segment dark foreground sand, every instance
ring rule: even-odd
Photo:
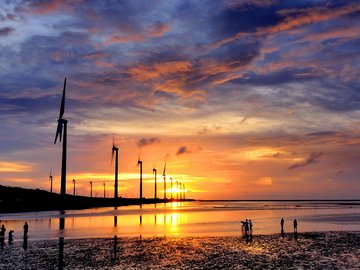
[[[63,269],[360,269],[360,232],[327,232],[325,233],[300,233],[298,241],[293,240],[289,234],[282,238],[278,235],[254,236],[252,242],[247,242],[240,237],[194,237],[148,238],[140,240],[140,238],[92,239],[64,240],[63,259]],[[59,256],[61,249],[59,250],[59,239],[49,241],[29,241],[27,251],[23,249],[22,242],[15,242],[12,246],[7,245],[0,252],[0,269],[59,269]]]

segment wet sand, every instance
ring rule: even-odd
[[[286,234],[284,238],[279,235],[272,235],[254,236],[251,242],[247,242],[241,237],[194,237],[148,238],[143,239],[137,238],[87,239],[64,239],[63,259],[59,261],[59,254],[61,254],[61,244],[59,240],[33,241],[29,240],[27,250],[23,249],[21,240],[10,246],[6,245],[0,252],[0,269],[59,269],[59,265],[65,269],[360,269],[360,232],[326,232],[324,233],[300,233],[297,241],[293,239],[291,234]]]

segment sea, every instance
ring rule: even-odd
[[[190,237],[213,236],[233,236],[241,234],[242,221],[247,219],[253,222],[253,235],[280,234],[280,221],[283,217],[285,224],[285,232],[293,232],[293,220],[297,219],[299,232],[340,231],[360,231],[360,201],[193,201],[189,202],[179,202],[113,207],[97,208],[80,210],[48,211],[0,214],[0,224],[4,224],[7,230],[14,230],[15,242],[22,239],[24,221],[29,224],[29,240],[48,240],[63,237],[70,239],[127,237],[165,237],[169,236]]]

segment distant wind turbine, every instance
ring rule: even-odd
[[[154,197],[156,203],[157,195],[157,171],[154,167],[153,169],[153,173],[155,177],[155,181],[154,192]]]
[[[176,181],[177,187],[176,191],[177,195],[176,193],[177,200],[179,200],[179,195],[178,197],[179,193],[179,185],[178,181]]]
[[[92,199],[92,186],[93,182],[91,180],[90,183],[90,189],[91,187],[90,192],[90,196]]]
[[[118,197],[118,149],[115,145],[113,140],[112,155],[111,162],[111,164],[115,153],[115,181],[114,194],[114,198],[117,199]]]
[[[75,185],[76,181],[77,180],[73,179],[73,196],[75,196],[76,192],[76,190]]]
[[[66,192],[66,165],[67,143],[67,125],[68,121],[67,119],[63,119],[63,116],[65,108],[65,99],[66,83],[66,79],[65,77],[61,103],[59,117],[57,121],[58,121],[58,123],[54,144],[56,144],[58,136],[61,136],[59,137],[60,143],[63,135],[63,141],[62,158],[61,179],[61,184],[60,193],[62,197],[65,196]]]
[[[141,165],[140,166],[140,201],[141,201],[143,197],[142,194],[142,161],[140,160],[140,156],[139,154],[137,166]]]
[[[52,172],[51,170],[49,175],[50,187],[50,193],[52,193],[53,179]]]
[[[164,186],[164,200],[166,200],[166,161],[165,163],[163,172]]]
[[[104,191],[104,198],[106,198],[106,185],[104,181],[103,185]]]
[[[185,193],[186,189],[185,188],[185,184],[183,184],[183,200],[185,200]]]
[[[174,179],[170,178],[171,182],[171,200],[173,200],[173,181],[172,180]]]

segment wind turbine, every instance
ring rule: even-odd
[[[185,200],[185,184],[183,184],[183,200]]]
[[[141,165],[140,166],[140,200],[141,202],[143,197],[142,194],[142,161],[140,160],[140,156],[139,154],[137,166]]]
[[[112,164],[113,157],[115,152],[115,183],[114,194],[114,198],[117,199],[118,197],[118,149],[115,145],[113,140],[112,155],[111,162]]]
[[[53,179],[52,172],[51,170],[49,175],[50,187],[50,193],[52,193]]]
[[[157,171],[154,167],[153,169],[153,173],[155,177],[155,181],[154,192],[154,197],[156,203],[157,195]]]
[[[76,192],[75,194],[76,189],[75,188],[76,181],[77,180],[73,179],[73,196],[75,196]]]
[[[180,192],[180,200],[182,200],[182,186],[181,182],[179,182],[180,190],[179,188]]]
[[[165,163],[163,172],[164,186],[164,200],[166,200],[166,161]]]
[[[58,121],[58,123],[54,144],[56,144],[58,136],[61,143],[62,137],[63,137],[62,159],[61,178],[61,184],[60,193],[62,197],[64,197],[66,193],[66,165],[67,143],[67,125],[68,121],[67,119],[63,119],[63,116],[65,108],[65,99],[66,83],[66,79],[65,77],[61,103],[59,117],[57,121]]]
[[[91,199],[92,197],[92,186],[93,182],[91,180],[90,183],[90,189],[91,187],[90,194]]]

